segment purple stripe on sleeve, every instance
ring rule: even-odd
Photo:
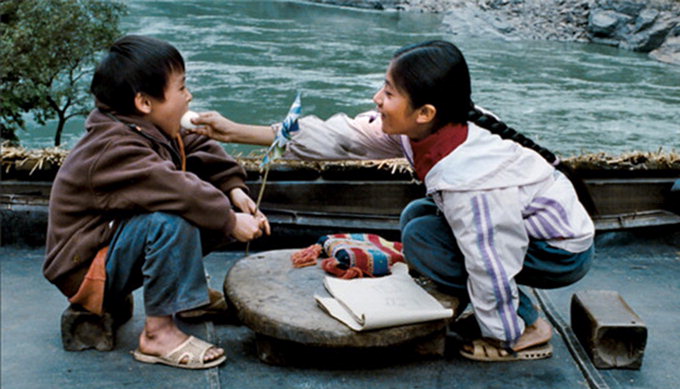
[[[484,196],[476,196],[472,200],[472,207],[474,224],[477,232],[477,243],[488,275],[492,282],[494,295],[497,301],[498,312],[502,322],[507,342],[513,341],[521,334],[517,334],[519,326],[516,322],[516,317],[511,302],[511,294],[509,294],[509,285],[506,284],[504,288],[501,288],[498,275],[495,270],[495,266],[499,268],[503,274],[501,278],[504,276],[504,270],[498,260],[493,260],[492,256],[498,257],[493,241],[493,230],[490,216],[488,212],[488,204]],[[480,197],[481,197],[484,203],[480,204]],[[511,326],[509,319],[511,319],[513,325]],[[503,279],[504,283],[508,280]],[[482,211],[482,207],[486,208]]]
[[[532,202],[530,206],[542,205],[546,210],[550,209],[554,209],[557,213],[562,221],[565,225],[569,225],[569,219],[566,211],[562,205],[556,200],[544,197],[536,197]]]
[[[563,207],[559,202],[553,199],[544,197],[538,197],[534,199],[534,203],[535,202],[549,206],[557,210],[560,216],[565,223],[569,222],[568,221],[568,216],[565,209]]]
[[[525,220],[527,224],[528,222],[528,227],[527,229],[529,233],[530,236],[540,239],[547,239],[544,232],[542,231],[536,223],[535,219],[533,216],[526,219]]]
[[[549,220],[544,217],[545,214],[540,213],[534,216],[534,217],[540,224],[547,233],[547,238],[556,238],[563,237],[567,235],[559,231],[558,230],[555,225],[551,224]]]
[[[545,208],[539,208],[530,206],[525,209],[534,213],[529,217],[530,219],[539,218],[541,224],[549,234],[550,236],[555,238],[562,237],[571,238],[574,234],[567,223],[566,225],[556,214],[560,211],[547,205]]]
[[[493,254],[492,259],[495,260],[505,292],[505,300],[500,302],[505,306],[513,326],[512,330],[514,337],[508,341],[515,341],[521,334],[519,330],[520,326],[518,322],[518,317],[512,304],[512,291],[510,285],[509,278],[505,269],[504,265],[495,245],[495,240],[493,235],[494,231],[492,227],[493,225],[487,196],[483,196],[482,198],[484,206],[484,215],[487,221],[488,229],[490,233],[488,237],[489,241],[489,245]]]

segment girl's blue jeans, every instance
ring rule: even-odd
[[[165,316],[198,307],[209,302],[208,289],[203,260],[203,254],[200,229],[178,216],[160,212],[133,216],[122,223],[118,228],[110,245],[106,263],[106,281],[105,304],[110,305],[116,304],[138,287],[144,286],[143,294],[146,316]]]
[[[463,255],[444,216],[430,197],[413,201],[402,211],[400,222],[404,254],[409,265],[421,274],[431,279],[442,289],[460,297],[465,306],[469,300],[466,287],[467,277]],[[572,284],[582,278],[590,268],[594,251],[593,246],[581,253],[573,253],[550,246],[544,241],[531,239],[529,245],[522,269],[515,279],[517,284],[544,289],[557,288]],[[528,296],[520,289],[518,314],[528,326],[533,324],[538,317],[538,312]]]

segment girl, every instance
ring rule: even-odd
[[[351,120],[342,115],[331,118],[325,125],[342,137],[331,150],[347,150],[354,157],[371,154],[368,158],[405,156],[414,167],[417,175],[426,185],[428,197],[411,202],[402,213],[400,222],[406,260],[412,268],[429,277],[440,286],[470,300],[482,337],[461,348],[460,353],[470,359],[492,361],[547,358],[552,355],[550,323],[541,318],[527,295],[518,288],[518,284],[541,288],[555,288],[571,284],[582,278],[589,269],[593,254],[594,226],[569,179],[555,167],[562,168],[555,156],[475,106],[472,101],[468,67],[462,54],[454,44],[443,41],[431,41],[401,48],[394,56],[387,71],[384,84],[374,97],[379,117],[372,121],[367,114]],[[239,134],[249,130],[250,140],[266,143],[273,139],[272,131],[263,127],[245,126],[231,122],[215,113],[207,113],[196,121],[208,125],[203,131],[223,140],[243,139]],[[289,154],[315,158],[318,151],[328,148],[313,146],[329,140],[328,133],[315,135],[319,141],[306,142],[303,137],[324,124],[314,117],[300,120],[301,133],[289,144]]]

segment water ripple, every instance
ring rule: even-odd
[[[131,12],[124,20],[123,27],[128,33],[145,34],[171,41],[186,58],[188,84],[194,96],[193,109],[216,110],[237,121],[267,124],[282,118],[297,90],[303,91],[303,113],[326,117],[342,110],[352,115],[372,107],[371,97],[382,82],[385,69],[394,50],[405,44],[431,39],[450,39],[464,51],[471,69],[474,101],[494,111],[511,126],[564,155],[588,151],[623,152],[633,150],[680,149],[680,68],[655,62],[645,55],[593,44],[525,41],[503,41],[496,38],[465,37],[443,33],[440,15],[368,11],[287,1],[237,1],[197,0],[189,2],[127,0]],[[52,128],[34,125],[29,137],[23,136],[26,146],[42,147],[51,145]],[[69,121],[64,137],[67,146],[72,146],[82,132],[82,119]]]

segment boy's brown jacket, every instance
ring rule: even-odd
[[[71,151],[61,167],[53,184],[50,200],[45,262],[43,268],[44,276],[69,297],[75,294],[98,250],[108,245],[120,221],[131,215],[161,211],[179,215],[204,231],[227,238],[233,230],[235,218],[227,193],[234,188],[241,188],[247,193],[245,170],[215,142],[198,135],[182,133],[186,157],[186,172],[181,170],[180,152],[176,141],[171,141],[155,126],[139,117],[118,116],[119,122],[96,109],[89,115],[85,125],[88,132]]]

